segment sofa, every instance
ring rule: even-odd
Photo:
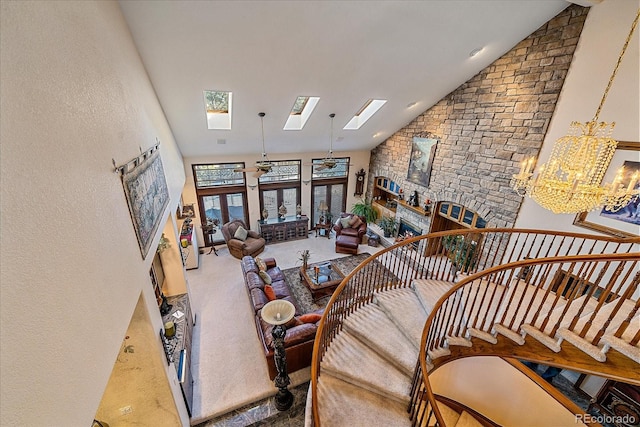
[[[264,238],[262,238],[260,234],[247,228],[243,221],[239,220],[233,220],[223,225],[221,229],[224,238],[230,253],[236,258],[241,259],[245,256],[255,256],[261,253],[264,249],[266,242]],[[245,236],[243,232],[244,239],[240,238],[238,230],[241,226],[246,232]]]
[[[336,234],[335,252],[340,253],[357,254],[358,247],[367,231],[367,223],[364,217],[362,216],[349,213],[341,213],[334,223],[333,229]]]
[[[287,329],[285,339],[285,350],[287,361],[287,371],[291,373],[303,368],[310,366],[315,337],[319,322],[319,317],[323,314],[324,308],[310,313],[302,313],[299,305],[285,280],[285,276],[273,258],[266,258],[262,260],[266,268],[263,270],[269,277],[270,285],[275,294],[275,298],[288,300],[293,304],[296,310],[294,319],[285,325]],[[267,363],[270,378],[273,380],[277,374],[277,370],[275,366],[272,331],[272,326],[261,319],[261,308],[270,301],[265,291],[266,282],[260,275],[260,269],[255,257],[246,256],[241,259],[241,266],[255,321],[258,337],[262,345]]]

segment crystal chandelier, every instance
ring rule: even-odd
[[[639,179],[638,173],[626,178],[624,169],[619,169],[613,182],[601,185],[618,143],[611,136],[615,123],[598,122],[599,115],[639,19],[640,13],[639,9],[598,108],[593,119],[588,123],[572,122],[568,134],[557,140],[547,163],[540,166],[538,173],[535,177],[533,168],[536,161],[533,157],[522,162],[519,173],[512,177],[511,184],[514,190],[523,197],[526,193],[541,206],[555,213],[577,213],[590,211],[602,207],[611,212],[618,211],[639,195],[640,191],[635,187]],[[625,178],[629,180],[627,185],[622,184]]]

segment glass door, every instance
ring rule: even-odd
[[[218,224],[212,231],[209,236],[205,236],[205,246],[210,246],[214,243],[224,242],[224,238],[220,230],[223,224],[236,219],[242,220],[248,227],[246,215],[246,201],[244,192],[232,193],[212,195],[203,195],[199,196],[199,205],[201,209],[201,218],[205,218],[210,221],[217,220]]]

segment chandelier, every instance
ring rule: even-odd
[[[523,197],[526,193],[544,208],[556,213],[575,213],[586,212],[602,207],[608,211],[617,212],[640,194],[640,190],[635,188],[640,178],[637,172],[629,177],[625,175],[624,167],[618,170],[613,182],[601,185],[618,143],[611,136],[615,123],[598,122],[599,115],[639,19],[640,13],[639,9],[623,48],[595,115],[591,121],[586,123],[572,122],[568,134],[557,140],[547,163],[542,165],[535,176],[533,170],[536,159],[532,157],[522,162],[519,173],[513,176],[511,182],[512,188]],[[623,182],[626,177],[629,181],[626,186]]]

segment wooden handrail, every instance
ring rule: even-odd
[[[517,262],[523,262],[520,267],[535,266],[540,259],[554,259],[578,254],[632,252],[634,245],[640,244],[640,238],[625,239],[568,232],[502,228],[494,229],[451,230],[411,238],[384,249],[366,260],[346,276],[329,301],[316,334],[311,371],[313,415],[315,425],[320,426],[317,409],[317,389],[321,361],[334,338],[341,329],[344,320],[364,305],[372,302],[374,293],[390,289],[408,287],[414,279],[420,278],[453,281],[460,272],[470,275],[461,282],[469,283],[497,266]],[[473,299],[478,302],[489,303],[497,301],[498,296],[486,294]],[[499,269],[503,277],[499,277],[500,281],[510,279],[516,272]],[[446,305],[452,309],[463,306],[464,301],[448,301]],[[428,389],[424,390],[416,383],[413,391],[431,393]],[[436,406],[434,405],[436,421],[443,425]],[[533,277],[542,277],[542,271],[535,271]],[[417,362],[421,364],[425,359],[421,357]],[[457,265],[452,269],[454,259]]]

